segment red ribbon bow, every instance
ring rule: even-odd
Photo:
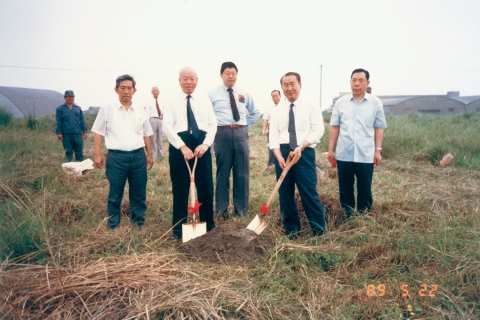
[[[266,214],[269,210],[269,207],[264,204],[263,203],[260,209],[260,211],[262,214]]]
[[[192,207],[193,206],[189,206],[188,205],[189,213],[192,217],[194,214],[199,212],[199,208],[202,204],[203,203],[196,202],[194,206]]]

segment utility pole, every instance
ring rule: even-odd
[[[322,104],[322,73],[323,65],[320,65],[320,89],[319,104],[321,110]]]

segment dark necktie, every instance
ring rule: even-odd
[[[240,119],[239,112],[236,104],[235,97],[234,97],[232,88],[228,88],[227,91],[229,91],[229,95],[231,104],[232,114],[235,121],[238,122]]]
[[[295,118],[293,110],[294,105],[293,102],[290,106],[289,115],[289,123],[288,127],[289,137],[289,144],[290,148],[292,151],[298,146],[297,142],[295,126]]]
[[[156,101],[156,106],[159,117],[160,118],[162,118],[162,113],[159,107],[158,100],[159,99],[155,99]]]
[[[189,94],[187,97],[187,111],[188,125],[190,133],[191,134],[192,134],[195,139],[198,139],[200,132],[196,122],[195,117],[192,110],[191,106],[190,101],[191,96]]]

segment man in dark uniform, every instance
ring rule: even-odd
[[[75,160],[79,161],[83,161],[83,139],[86,139],[87,135],[87,130],[82,110],[79,106],[74,103],[75,96],[73,90],[67,90],[64,95],[65,103],[56,109],[56,132],[58,140],[62,141],[68,163],[73,160],[73,152],[75,152]]]

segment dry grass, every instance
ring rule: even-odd
[[[59,149],[47,162],[40,151],[16,152],[16,165],[1,173],[0,204],[5,213],[1,232],[15,233],[28,223],[43,221],[35,239],[37,248],[28,254],[3,259],[0,268],[0,318],[7,319],[127,319],[369,319],[480,319],[480,215],[480,175],[478,171],[453,167],[441,168],[430,163],[398,158],[386,159],[374,174],[374,207],[370,213],[345,221],[338,202],[338,187],[335,170],[330,169],[319,148],[317,163],[327,172],[319,175],[318,190],[326,213],[328,233],[321,237],[312,237],[304,214],[301,219],[304,230],[300,238],[292,242],[283,236],[277,198],[267,216],[269,226],[261,236],[271,247],[268,261],[249,266],[193,262],[177,252],[177,243],[169,241],[172,203],[168,160],[159,161],[150,172],[147,194],[146,228],[142,233],[130,226],[127,215],[123,215],[121,227],[112,233],[105,227],[107,183],[103,170],[94,170],[81,177],[65,176],[53,162],[61,163],[62,153]],[[267,154],[264,138],[255,127],[251,132],[251,199],[248,217],[217,220],[217,224],[230,223],[245,227],[266,201],[275,184],[274,170],[266,167]],[[417,294],[423,282],[430,289],[433,283],[438,286],[435,297],[422,297]],[[376,296],[367,296],[367,285],[375,285]],[[385,296],[379,296],[378,287],[384,283],[387,289]],[[404,284],[408,285],[411,295],[402,298]],[[126,202],[122,207],[126,214],[129,206]]]

